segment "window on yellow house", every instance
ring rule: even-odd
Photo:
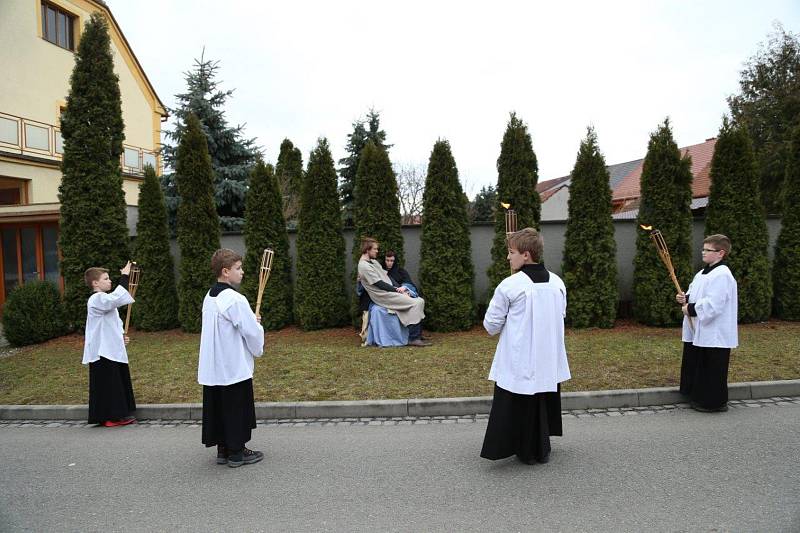
[[[26,180],[15,179],[13,178],[0,177],[0,206],[17,205],[23,205],[27,203],[26,184]]]
[[[74,25],[75,17],[52,4],[42,2],[41,6],[42,10],[42,36],[48,41],[68,50],[74,50]]]

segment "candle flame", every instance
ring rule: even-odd
[[[646,231],[650,231],[654,228],[650,225],[640,225],[641,228]]]
[[[504,209],[508,209],[512,206],[510,205],[512,204],[508,203],[501,202],[500,204]]]

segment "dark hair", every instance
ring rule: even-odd
[[[396,257],[396,252],[392,250],[388,250],[390,251],[386,251],[384,255],[385,258],[392,257]]]
[[[98,267],[89,267],[85,272],[84,276],[84,280],[86,284],[89,288],[93,288],[92,282],[100,280],[103,274],[109,272],[109,270],[104,268]]]
[[[211,259],[211,268],[215,276],[220,277],[224,268],[230,269],[237,262],[242,261],[242,256],[230,249],[223,248],[215,251]]]
[[[730,253],[732,248],[731,241],[728,237],[722,234],[715,234],[706,237],[703,242],[704,244],[707,243],[713,244],[717,249],[724,250],[726,258]]]

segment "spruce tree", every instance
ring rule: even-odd
[[[202,57],[196,61],[193,70],[185,73],[187,92],[175,95],[178,101],[177,107],[169,111],[176,118],[175,130],[165,130],[166,137],[169,141],[161,148],[167,168],[176,168],[178,147],[185,133],[186,116],[193,113],[199,120],[207,140],[208,149],[213,169],[214,199],[222,229],[230,231],[241,230],[244,220],[245,197],[250,172],[260,153],[254,139],[245,139],[242,124],[231,128],[225,117],[224,107],[233,90],[222,91],[216,78],[220,62],[207,60]],[[171,224],[173,228],[180,198],[175,173],[166,173],[162,179]]]
[[[768,255],[769,239],[764,209],[761,202],[759,176],[752,144],[744,127],[734,125],[725,117],[718,136],[710,171],[711,185],[705,223],[705,235],[724,234],[732,240],[732,251],[726,261],[737,283],[739,292],[738,313],[739,323],[749,323],[769,319],[772,305],[772,287]]]
[[[303,165],[301,151],[288,139],[284,139],[281,144],[275,172],[282,201],[283,217],[290,226],[295,226],[299,211],[300,189],[302,179]]]
[[[59,249],[62,255],[60,266],[65,282],[65,309],[68,322],[78,327],[84,327],[86,315],[86,301],[91,291],[84,284],[83,276],[86,268],[95,266],[109,268],[112,278],[118,277],[118,269],[124,266],[129,256],[129,237],[126,206],[119,158],[123,151],[124,127],[118,78],[115,74],[107,22],[102,14],[94,13],[85,24],[75,58],[66,107],[61,120],[61,131],[64,142],[62,169],[63,177],[59,187],[60,217]]]
[[[261,308],[262,325],[266,329],[277,330],[293,322],[293,303],[291,269],[291,261],[287,231],[282,209],[282,201],[273,167],[259,160],[252,172],[246,202],[244,237],[246,252],[244,263],[245,275],[242,284],[242,290],[253,307],[257,300],[259,273],[263,250],[270,247],[274,252],[271,273],[262,297]]]
[[[599,148],[595,131],[589,126],[586,137],[581,143],[571,178],[562,270],[569,300],[567,311],[567,322],[576,327],[594,327],[613,328],[618,298],[617,288],[616,249],[615,234],[611,213],[611,190],[605,160]]]
[[[132,323],[139,329],[150,331],[170,329],[178,327],[178,300],[175,279],[174,264],[170,249],[166,208],[159,180],[152,166],[146,165],[144,180],[140,186],[138,208],[137,236],[134,245],[134,257],[142,271],[136,295],[137,302],[133,309],[131,316]]]
[[[182,328],[188,332],[199,332],[201,328],[203,298],[215,279],[209,263],[213,254],[220,246],[220,223],[214,203],[214,188],[211,161],[207,148],[207,139],[197,118],[192,114],[188,114],[185,129],[177,152],[175,177],[181,201],[177,213],[177,238],[181,255],[179,269],[180,279],[178,287],[179,303],[179,318]]]
[[[495,210],[498,204],[497,195],[497,191],[493,185],[483,186],[480,191],[476,194],[474,201],[470,203],[469,210],[471,222],[487,222],[495,220]]]
[[[497,204],[495,210],[495,234],[491,250],[492,262],[487,272],[489,284],[487,297],[491,298],[495,288],[510,272],[507,257],[508,250],[506,240],[505,210],[499,203],[507,203],[517,213],[518,229],[532,227],[538,229],[541,215],[540,198],[536,191],[538,179],[538,164],[527,125],[512,112],[501,144],[501,152],[497,162],[498,177],[497,188]]]
[[[310,155],[306,172],[301,187],[301,198],[297,234],[297,278],[295,294],[295,316],[298,323],[305,331],[343,325],[348,320],[345,290],[345,247],[342,232],[342,222],[336,185],[337,179],[333,161],[327,140],[322,137]]]
[[[670,252],[676,275],[684,291],[688,288],[692,276],[691,265],[691,236],[692,218],[690,209],[692,193],[691,188],[692,177],[689,157],[682,158],[678,147],[673,138],[669,121],[667,118],[650,137],[641,178],[641,196],[637,224],[650,226],[661,231]],[[676,290],[649,236],[649,231],[637,230],[636,251],[634,259],[634,317],[644,324],[655,326],[671,326],[682,322],[681,308],[675,301]]]
[[[793,130],[783,187],[783,212],[781,229],[775,247],[773,276],[774,284],[774,304],[775,316],[785,320],[800,320],[800,252],[800,125]]]
[[[361,154],[368,141],[372,141],[377,146],[381,147],[387,152],[392,145],[386,143],[386,132],[380,128],[380,115],[376,110],[370,109],[365,119],[356,120],[353,124],[353,132],[348,135],[348,142],[345,149],[348,156],[339,160],[339,164],[343,165],[339,170],[341,181],[339,187],[339,192],[342,209],[342,214],[345,227],[352,227],[354,223],[354,193],[356,185],[356,177],[359,166]]]
[[[462,189],[458,176],[458,171],[448,141],[440,140],[435,143],[430,157],[423,199],[423,214],[421,240],[420,288],[426,296],[426,324],[429,329],[440,331],[466,330],[472,326],[474,301],[473,290],[474,270],[472,262],[467,198]]]

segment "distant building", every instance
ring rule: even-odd
[[[635,160],[606,167],[610,176],[610,185],[612,192],[612,218],[617,219],[633,219],[637,217],[641,192],[640,183],[644,159]],[[692,161],[691,170],[693,176],[691,209],[696,214],[702,214],[707,205],[710,188],[710,169],[717,138],[710,138],[702,143],[680,148],[682,156],[689,155]],[[571,175],[538,183],[537,187],[542,203],[542,220],[566,220],[568,215],[569,186],[571,181]]]
[[[33,279],[49,279],[63,287],[58,264],[59,252],[57,248],[59,213],[58,189],[62,177],[60,166],[63,150],[60,128],[60,116],[66,104],[74,58],[84,25],[94,11],[102,13],[108,20],[115,71],[119,78],[125,129],[124,152],[121,161],[129,227],[134,227],[137,216],[138,188],[146,163],[161,168],[159,154],[162,121],[166,119],[167,112],[140,65],[107,5],[101,0],[1,0],[0,5],[0,42],[2,73],[0,77],[0,267],[0,307],[13,287]]]

